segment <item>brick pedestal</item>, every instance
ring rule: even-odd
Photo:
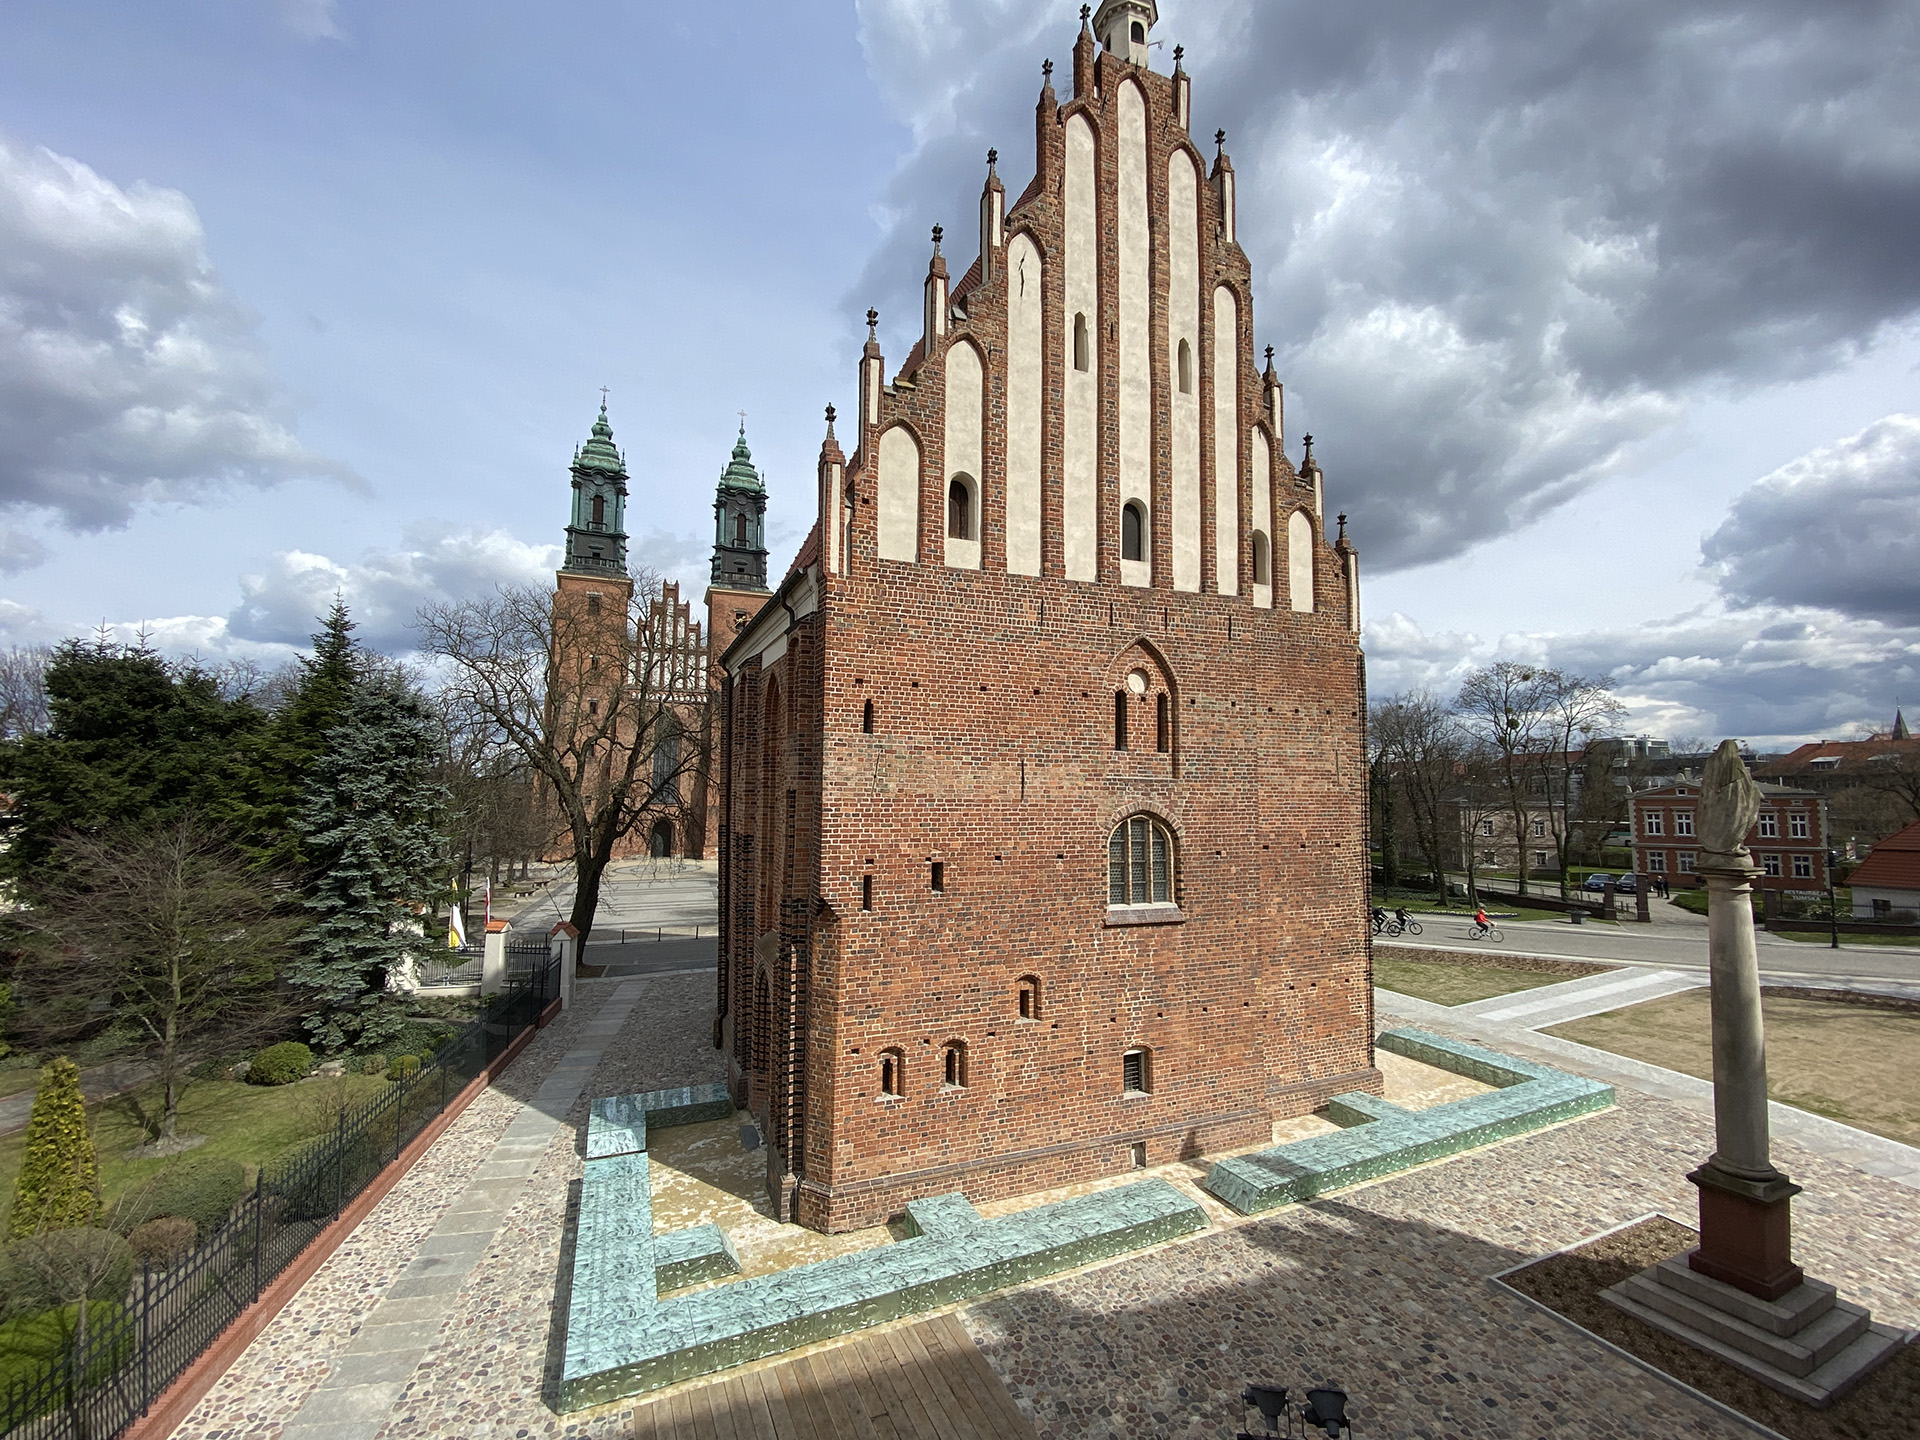
[[[1686,1177],[1699,1188],[1701,1246],[1687,1257],[1690,1268],[1765,1300],[1776,1300],[1801,1284],[1805,1275],[1791,1259],[1790,1198],[1801,1190],[1778,1171],[1768,1180],[1750,1180],[1723,1172],[1710,1161]]]

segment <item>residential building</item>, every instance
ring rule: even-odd
[[[1920,821],[1876,843],[1865,860],[1853,871],[1850,880],[1854,918],[1871,920],[1920,919]]]
[[[1827,885],[1828,819],[1824,799],[1813,792],[1762,782],[1758,815],[1745,841],[1760,872],[1754,884],[1762,888],[1785,891],[1823,891]],[[1636,872],[1643,877],[1659,876],[1672,886],[1698,886],[1697,868],[1701,859],[1697,820],[1701,791],[1697,780],[1685,779],[1633,793],[1630,801]]]

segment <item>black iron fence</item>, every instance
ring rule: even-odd
[[[340,1111],[332,1134],[322,1136],[285,1160],[261,1168],[254,1191],[241,1201],[224,1226],[166,1269],[143,1267],[122,1304],[100,1299],[70,1306],[53,1328],[65,1332],[64,1353],[6,1384],[0,1396],[0,1435],[7,1440],[109,1440],[130,1425],[470,1083],[496,1061],[560,993],[559,966],[542,942],[536,956],[531,946],[510,946],[506,988],[488,999],[480,1018],[456,1033],[414,1074],[406,1075],[360,1106]]]
[[[436,953],[419,963],[416,968],[417,985],[422,989],[476,986],[482,983],[484,972],[484,943],[474,942],[449,951]]]

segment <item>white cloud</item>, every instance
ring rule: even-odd
[[[322,476],[357,484],[349,471],[300,445],[247,315],[211,269],[198,216],[184,194],[139,183],[123,189],[74,159],[0,140],[0,510],[50,517],[79,530],[122,526],[141,503],[195,500],[234,484],[274,484],[296,476]],[[0,569],[19,569],[45,557],[39,542],[12,531],[0,543]]]
[[[338,23],[337,0],[276,0],[282,21],[292,33],[303,39],[311,40],[344,38]]]
[[[1920,417],[1896,413],[1837,443],[1802,456],[1761,479],[1733,502],[1728,517],[1703,544],[1703,557],[1715,567],[1722,590],[1736,602],[1756,604],[1813,605],[1896,624],[1920,625]]]

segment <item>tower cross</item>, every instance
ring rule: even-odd
[[[599,388],[603,398],[603,411],[606,407],[607,399],[609,388],[604,386]]]
[[[740,422],[740,433],[744,436],[744,424],[747,412],[743,409],[737,412]]]

